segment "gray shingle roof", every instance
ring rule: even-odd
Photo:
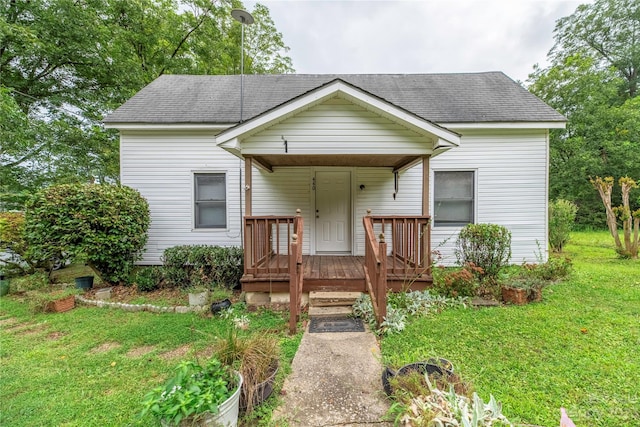
[[[244,75],[244,119],[248,120],[290,100],[336,79],[340,79],[427,120],[438,123],[509,122],[565,122],[564,117],[501,72],[442,74],[400,74],[314,75],[296,74],[274,75]],[[104,123],[150,123],[229,124],[238,122],[240,114],[240,75],[163,75],[145,87],[105,119]]]

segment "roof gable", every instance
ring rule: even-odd
[[[320,104],[333,97],[340,97],[376,114],[386,118],[420,134],[427,136],[439,146],[452,146],[459,145],[460,138],[458,134],[417,116],[407,111],[339,79],[335,79],[332,81],[269,110],[260,115],[226,130],[216,136],[216,143],[229,148],[237,148],[239,139],[245,138],[310,108]]]

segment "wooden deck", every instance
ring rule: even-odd
[[[364,268],[364,256],[345,256],[315,255],[313,256],[303,256],[303,267],[304,271],[303,292],[307,292],[319,290],[328,291],[349,291],[366,292]],[[256,292],[289,292],[289,273],[260,273],[253,275],[245,275],[241,280],[243,291]],[[431,276],[426,274],[416,277],[403,277],[393,273],[394,266],[400,268],[399,261],[388,256],[388,287],[394,291],[409,290],[421,290],[431,285],[432,281]],[[280,255],[269,258],[269,267],[271,271],[288,266],[288,259],[286,255]]]

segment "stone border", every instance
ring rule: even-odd
[[[85,298],[76,294],[75,299],[83,304],[92,305],[102,308],[117,308],[125,311],[132,312],[147,311],[157,313],[181,313],[181,314],[193,312],[204,312],[209,310],[208,305],[200,306],[158,306],[150,304],[131,304],[115,302],[111,302],[100,300],[96,300]]]

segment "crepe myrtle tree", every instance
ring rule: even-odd
[[[39,256],[49,258],[62,254],[75,260],[86,262],[103,281],[111,283],[122,283],[128,280],[134,262],[140,259],[147,239],[147,232],[150,221],[149,210],[146,200],[135,190],[125,186],[98,184],[66,184],[49,187],[35,194],[27,203],[26,216],[26,234],[31,250],[36,252]]]
[[[640,209],[633,211],[630,206],[630,191],[639,187],[636,181],[628,177],[621,177],[618,182],[621,188],[622,196],[622,205],[613,208],[611,200],[614,182],[614,177],[607,177],[603,178],[597,177],[595,179],[591,179],[591,183],[598,192],[603,202],[606,211],[607,225],[616,245],[616,251],[621,257],[637,259],[640,239]],[[618,232],[618,220],[622,223],[624,244],[620,239]]]

